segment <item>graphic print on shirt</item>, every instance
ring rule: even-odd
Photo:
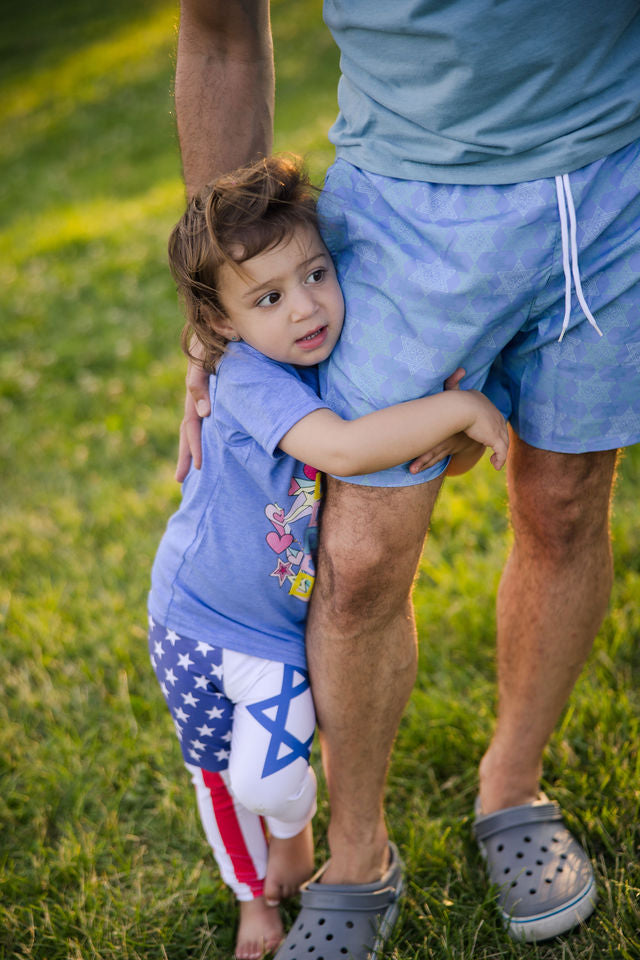
[[[265,508],[265,514],[273,528],[265,535],[266,543],[277,556],[276,565],[270,576],[277,579],[280,587],[289,586],[288,593],[308,603],[315,580],[314,556],[317,546],[319,509],[322,495],[322,473],[304,464],[301,477],[292,477],[288,493],[293,500],[287,511],[276,503],[268,504]],[[302,540],[295,536],[294,524],[308,516],[308,522],[299,526],[304,532]]]

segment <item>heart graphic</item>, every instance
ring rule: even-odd
[[[288,492],[289,496],[292,496],[299,492],[300,486],[296,478],[292,477],[291,483]]]
[[[290,534],[279,535],[279,534],[273,531],[266,535],[266,542],[272,550],[278,554],[282,553],[290,546],[294,539],[294,537]]]
[[[280,528],[283,532],[283,526],[285,519],[285,513],[282,508],[278,508],[273,504],[269,504],[265,509],[265,513],[268,518],[275,526]]]
[[[315,480],[316,476],[317,476],[318,470],[308,465],[305,465],[303,471],[306,477],[311,480]]]

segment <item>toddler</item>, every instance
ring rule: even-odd
[[[344,304],[332,262],[317,229],[314,191],[297,160],[271,157],[218,180],[193,199],[170,237],[169,259],[187,315],[182,345],[189,354],[196,339],[198,357],[210,373],[211,415],[204,421],[202,466],[185,477],[181,506],[170,520],[154,561],[149,599],[150,654],[194,784],[203,827],[223,877],[241,905],[235,952],[239,960],[251,960],[278,946],[283,934],[277,902],[295,893],[314,868],[311,820],[315,812],[316,782],[309,760],[315,722],[304,647],[305,616],[314,581],[314,553],[322,491],[320,470],[340,477],[369,473],[417,458],[459,432],[476,443],[459,470],[476,460],[485,445],[493,447],[492,463],[499,469],[505,461],[508,441],[505,419],[481,393],[451,389],[345,422],[318,397],[318,364],[329,356],[342,330]]]

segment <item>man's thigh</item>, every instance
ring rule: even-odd
[[[458,186],[398,180],[367,173],[339,160],[329,171],[319,205],[321,230],[336,265],[345,298],[345,325],[337,346],[321,372],[322,393],[330,406],[343,416],[355,417],[387,405],[442,391],[445,379],[460,365],[467,371],[462,388],[481,388],[497,355],[517,332],[528,316],[536,290],[547,281],[558,219],[554,181],[504,186]],[[374,486],[402,486],[421,483],[438,475],[438,468],[415,476],[404,466],[349,481]]]
[[[500,402],[500,391],[505,390],[511,409],[510,422],[520,437],[532,446],[544,450],[571,454],[614,450],[640,441],[640,142],[635,142],[606,158],[571,173],[568,178],[576,211],[576,257],[572,257],[574,272],[579,276],[586,301],[602,333],[601,337],[588,322],[577,299],[574,280],[569,324],[565,335],[559,340],[565,309],[566,282],[562,270],[555,267],[545,287],[539,290],[530,314],[516,337],[505,347],[492,370],[484,392]]]

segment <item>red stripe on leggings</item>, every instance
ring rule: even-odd
[[[264,891],[264,880],[258,877],[253,860],[247,848],[240,824],[237,817],[234,800],[220,774],[202,769],[203,780],[211,795],[214,815],[226,850],[229,855],[233,865],[234,872],[238,881],[248,885],[254,897],[262,896]]]

